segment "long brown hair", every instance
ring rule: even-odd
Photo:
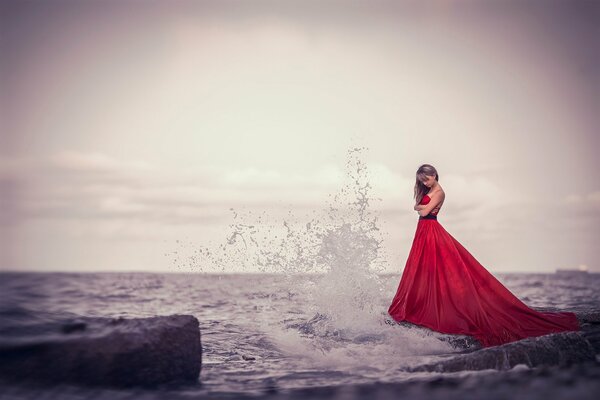
[[[414,189],[414,196],[417,204],[419,204],[426,193],[427,194],[429,192],[430,188],[421,183],[420,179],[424,178],[426,175],[431,176],[435,176],[436,181],[439,181],[439,176],[436,169],[432,165],[428,164],[422,164],[416,172],[416,181]]]

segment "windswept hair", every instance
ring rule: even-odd
[[[429,176],[435,176],[436,181],[439,181],[439,176],[436,169],[432,165],[428,164],[422,164],[416,172],[416,182],[414,188],[414,196],[417,204],[419,204],[424,196],[424,195],[428,193],[430,189],[421,182],[421,179],[424,179],[426,175]]]

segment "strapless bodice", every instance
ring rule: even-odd
[[[423,205],[427,205],[431,200],[431,199],[427,194],[425,195],[424,195],[420,203],[419,204]],[[432,210],[425,218],[430,217],[428,218],[432,219],[434,218],[428,216],[437,216],[438,213],[440,209],[438,205],[436,208],[437,209]]]
[[[425,194],[422,199],[420,203],[422,205],[427,205],[431,200],[431,198],[426,194]]]

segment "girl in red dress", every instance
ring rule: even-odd
[[[429,328],[438,332],[474,336],[485,348],[535,336],[539,336],[556,332],[580,330],[579,320],[573,312],[540,312],[530,308],[516,297],[480,264],[458,241],[447,232],[437,220],[438,213],[445,200],[445,193],[439,184],[437,170],[427,163],[417,169],[415,189],[416,207],[419,217],[414,240],[396,294],[388,310],[389,315],[396,321],[406,321]]]

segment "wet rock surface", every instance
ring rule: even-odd
[[[565,332],[520,340],[520,341],[478,350],[472,353],[457,356],[445,361],[410,368],[410,372],[421,371],[452,372],[470,370],[481,370],[488,369],[505,370],[510,369],[521,363],[530,367],[534,367],[542,365],[569,365],[580,362],[596,360],[593,346],[578,332]]]
[[[600,389],[600,363],[596,361],[589,361],[565,367],[545,366],[531,369],[522,365],[506,371],[473,371],[469,373],[442,373],[400,382],[382,382],[352,385],[325,386],[287,390],[278,388],[276,384],[266,386],[262,393],[245,394],[238,392],[220,392],[202,393],[200,387],[191,387],[184,393],[174,390],[110,390],[98,388],[86,388],[64,385],[48,389],[30,388],[19,386],[6,387],[0,394],[0,399],[25,400],[44,398],[59,398],[63,400],[80,400],[92,398],[102,400],[146,399],[146,400],[218,399],[254,400],[305,399],[359,400],[366,399],[395,400],[400,399],[427,400],[473,400],[477,399],[548,400],[560,399],[595,400]]]
[[[54,385],[62,382],[90,386],[129,387],[141,386],[148,387],[177,382],[197,382],[200,373],[202,352],[198,319],[190,315],[173,315],[147,318],[118,319],[104,318],[82,318],[29,326],[13,332],[5,332],[0,342],[0,378],[4,383],[23,382],[45,385]]]
[[[450,372],[491,369],[500,370],[508,370],[520,364],[530,367],[545,366],[568,366],[572,364],[595,360],[600,348],[600,312],[595,312],[576,313],[583,330],[575,332],[564,332],[529,338],[514,342],[488,348],[482,348],[463,336],[448,335],[440,339],[447,341],[457,348],[462,348],[466,354],[452,356],[448,359],[434,363],[416,366],[408,369],[412,372],[422,371],[439,372]]]

